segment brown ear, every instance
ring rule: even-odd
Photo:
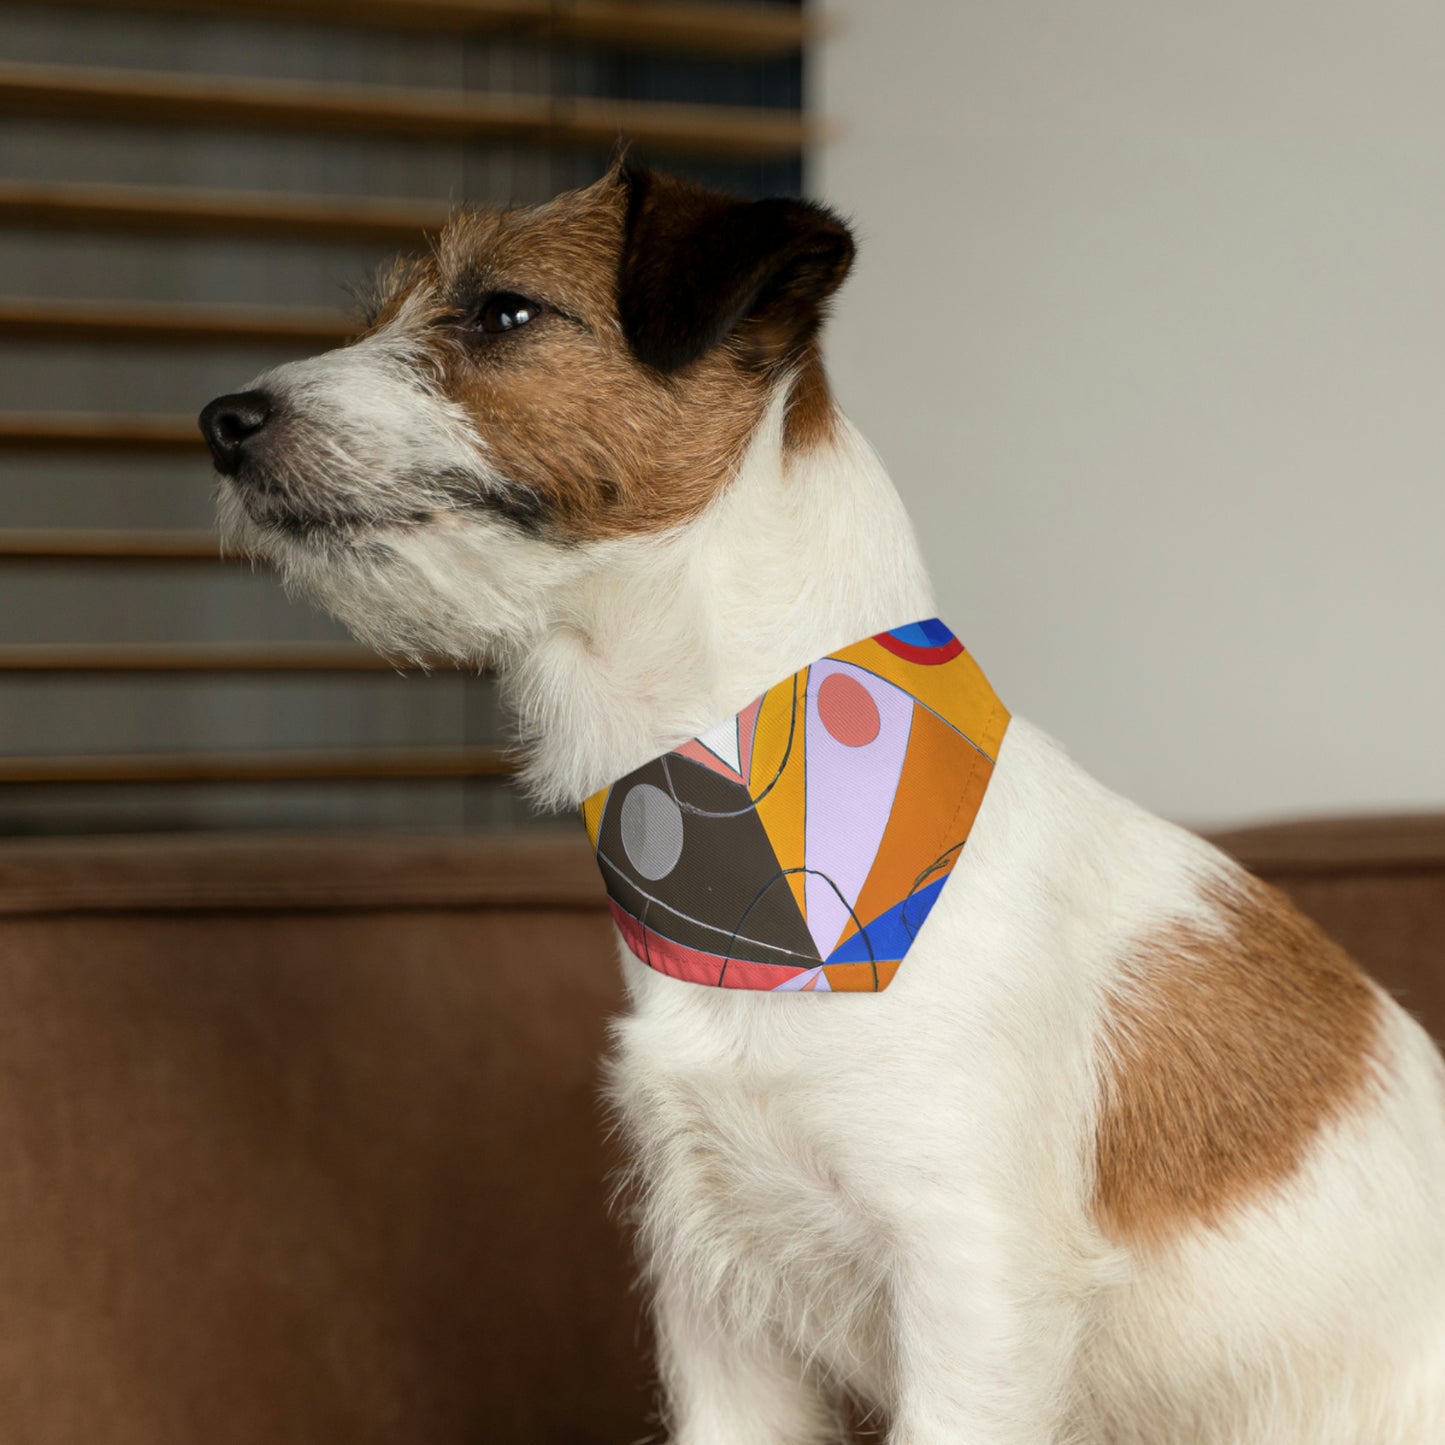
[[[764,367],[785,363],[799,356],[824,319],[827,301],[847,275],[855,250],[847,225],[825,208],[785,197],[748,202],[659,173],[624,168],[621,179],[628,189],[628,209],[619,277],[619,314],[625,336],[638,359],[662,373],[674,373],[736,334],[748,362]]]

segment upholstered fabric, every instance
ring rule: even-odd
[[[626,1245],[604,1208],[610,1166],[596,1089],[606,1018],[620,1003],[610,927],[585,847],[502,847],[207,841],[0,848],[0,1376],[0,1438],[35,1445],[394,1445],[633,1441],[641,1434],[651,1395]],[[568,859],[585,869],[586,893],[565,888]]]

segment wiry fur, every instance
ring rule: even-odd
[[[668,1424],[678,1445],[800,1445],[834,1439],[845,1392],[878,1409],[894,1445],[1417,1445],[1445,1437],[1445,1090],[1439,1058],[1419,1028],[1378,991],[1362,988],[1335,1001],[1354,1023],[1330,1029],[1307,1076],[1322,1106],[1295,1110],[1265,1086],[1298,1070],[1260,1068],[1256,1097],[1227,1078],[1207,1025],[1221,959],[1250,956],[1240,912],[1253,886],[1213,848],[1106,792],[1025,721],[1014,720],[965,854],[893,985],[879,996],[774,996],[682,985],[620,951],[632,1008],[616,1025],[610,1093],[633,1149],[638,1230],[654,1301]],[[790,443],[786,406],[801,357],[768,376],[746,448],[700,509],[669,524],[568,536],[450,501],[426,476],[460,469],[481,493],[519,485],[492,461],[486,427],[401,348],[405,306],[371,340],[267,379],[304,419],[286,464],[298,487],[343,518],[309,530],[273,526],[229,485],[221,503],[228,530],[383,649],[498,662],[540,798],[567,805],[728,714],[811,659],[881,629],[933,614],[931,593],[908,522],[876,456],[840,417]],[[1199,985],[1167,1034],[1191,1052],[1203,1151],[1232,1149],[1229,1197],[1203,1209],[1172,1162],[1168,1095],[1118,1115],[1107,1208],[1100,1202],[1101,1129],[1120,1092],[1143,1087],[1137,1062],[1152,1010],[1172,1006],[1160,982],[1188,963]],[[1243,1007],[1233,1016],[1235,1070],[1291,1049],[1291,1033]],[[1210,1108],[1209,1088],[1228,1083],[1257,1110],[1282,1110],[1265,1159],[1235,1110]],[[1249,965],[1277,971],[1278,996],[1307,1011],[1309,966],[1280,953]],[[1110,1226],[1139,1208],[1148,1158],[1148,1231]]]

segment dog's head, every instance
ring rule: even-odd
[[[780,385],[790,387],[788,435],[801,447],[826,431],[831,409],[814,342],[827,301],[849,269],[854,249],[847,228],[827,210],[795,200],[741,201],[664,175],[618,167],[596,184],[535,208],[459,212],[429,255],[397,265],[380,285],[366,332],[339,350],[278,368],[205,407],[200,423],[217,465],[222,529],[230,545],[270,560],[372,642],[400,652],[477,655],[507,649],[549,579],[576,568],[582,552],[676,528],[698,515],[727,484]]]

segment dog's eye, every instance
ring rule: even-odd
[[[489,296],[475,315],[474,322],[477,329],[486,334],[498,334],[514,330],[536,319],[542,309],[540,304],[520,294],[508,292],[498,292]]]

